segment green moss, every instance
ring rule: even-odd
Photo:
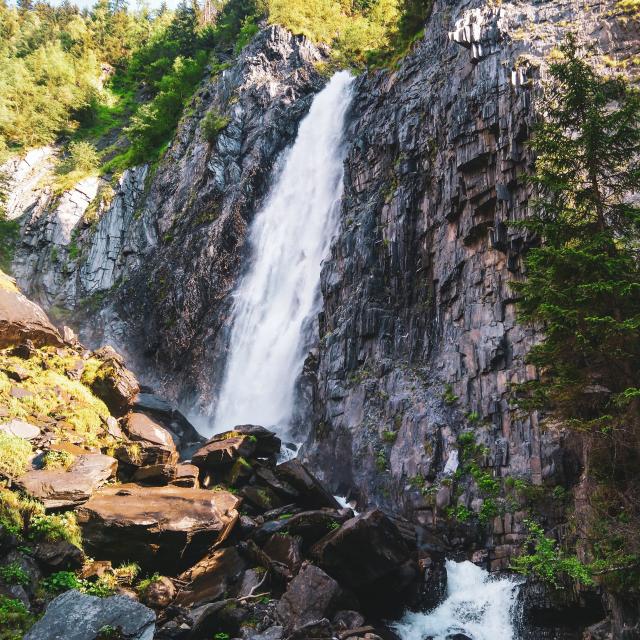
[[[69,452],[63,451],[53,451],[51,450],[44,453],[42,460],[43,468],[49,470],[54,470],[58,469],[65,470],[71,466],[75,460],[75,456]]]

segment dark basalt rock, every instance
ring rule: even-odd
[[[83,565],[84,557],[82,550],[64,539],[51,542],[41,542],[37,544],[34,550],[34,556],[41,567],[46,568],[48,572],[67,571],[79,569]]]
[[[367,610],[382,616],[388,615],[406,602],[408,587],[414,585],[418,572],[416,552],[406,542],[394,524],[380,510],[371,510],[350,520],[315,544],[310,553],[320,567],[357,595]]]
[[[337,612],[345,594],[338,583],[318,567],[311,564],[305,564],[296,577],[292,580],[277,606],[278,614],[284,623],[286,629],[290,632],[298,630],[310,623],[314,623],[325,618],[331,618]]]
[[[275,472],[277,478],[287,483],[296,489],[299,493],[298,504],[311,509],[317,509],[325,507],[336,509],[340,509],[340,506],[332,495],[322,486],[311,472],[307,469],[303,463],[296,459],[292,459],[277,466]]]

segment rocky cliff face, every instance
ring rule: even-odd
[[[557,2],[436,2],[423,40],[396,70],[368,74],[358,79],[352,109],[341,228],[322,273],[323,308],[318,355],[309,360],[309,375],[316,364],[316,422],[305,455],[339,492],[353,488],[361,503],[378,501],[410,511],[419,522],[432,523],[446,506],[463,506],[478,512],[483,502],[474,490],[453,496],[435,480],[459,452],[458,436],[464,428],[473,429],[477,444],[486,447],[482,463],[499,477],[516,476],[538,484],[562,484],[575,477],[576,462],[563,446],[563,433],[541,432],[536,415],[521,416],[510,409],[509,388],[536,375],[523,359],[535,339],[535,332],[517,323],[514,293],[509,284],[522,277],[522,251],[528,240],[509,226],[527,215],[530,193],[522,177],[533,165],[526,143],[536,116],[535,101],[548,60],[566,33],[579,27],[581,37],[595,42],[613,60],[622,60],[637,48],[636,31],[611,15],[615,3],[565,1]],[[507,545],[521,539],[521,526],[511,518],[496,521],[496,549],[490,554],[494,568],[506,565]],[[438,490],[437,505],[424,497],[432,486]]]

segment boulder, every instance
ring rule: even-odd
[[[41,566],[45,568],[48,572],[66,571],[79,569],[83,566],[84,556],[82,550],[65,540],[58,540],[50,542],[48,541],[38,543],[33,552],[35,558]]]
[[[387,615],[397,606],[402,604],[405,591],[418,577],[416,551],[409,546],[396,526],[382,511],[373,509],[350,520],[343,525],[317,542],[311,550],[311,554],[321,568],[337,580],[345,587],[353,591],[370,611],[374,611],[379,615]]]
[[[52,509],[77,505],[89,499],[93,492],[114,476],[117,468],[117,462],[114,458],[101,454],[84,454],[77,457],[73,464],[66,470],[31,470],[19,478],[17,483],[21,488],[32,496],[42,501],[47,509]]]
[[[0,272],[0,348],[4,348],[30,340],[36,346],[52,345],[57,346],[63,346],[63,340],[56,328],[52,325],[42,308],[29,300],[18,290],[13,279]]]
[[[188,566],[204,555],[213,545],[222,542],[230,532],[238,517],[239,498],[225,491],[211,491],[173,486],[157,487],[143,487],[132,483],[119,486],[104,487],[97,492],[77,511],[78,521],[82,529],[87,552],[98,559],[107,558],[115,562],[125,562],[133,558],[145,569],[162,572],[170,575]]]
[[[50,602],[42,618],[24,635],[24,640],[93,640],[99,637],[100,630],[109,627],[119,631],[120,635],[128,640],[152,640],[154,635],[156,615],[151,609],[128,597],[118,595],[106,598],[87,595],[71,589]]]
[[[31,440],[37,438],[41,432],[40,428],[22,420],[14,419],[0,425],[0,431],[1,431],[9,435],[20,437],[27,440]]]
[[[164,399],[152,393],[146,392],[141,392],[133,399],[133,409],[151,415],[165,427],[173,436],[182,458],[190,458],[194,451],[205,442],[205,438],[200,435],[195,428],[181,412],[175,409]]]
[[[299,493],[298,504],[308,509],[319,509],[325,507],[335,509],[340,509],[340,505],[332,495],[326,491],[320,483],[298,459],[292,459],[277,466],[275,472],[278,479],[287,483],[296,489]]]
[[[178,486],[189,487],[196,487],[198,483],[199,469],[194,465],[186,463],[176,465],[174,478],[171,480],[171,484]]]
[[[170,464],[159,464],[139,468],[135,472],[132,479],[135,483],[164,486],[168,484],[174,479],[177,468]]]
[[[134,399],[139,391],[139,384],[133,373],[126,369],[123,358],[111,347],[106,346],[94,352],[93,356],[103,361],[90,385],[92,390],[99,398],[103,400],[113,415],[118,416],[124,415],[131,407]]]
[[[297,575],[289,584],[287,589],[277,606],[277,611],[287,630],[292,632],[310,623],[316,622],[325,618],[331,618],[339,608],[343,595],[342,590],[337,582],[321,569],[313,564],[305,564]]]
[[[191,462],[205,472],[212,473],[231,466],[234,462],[240,458],[246,458],[252,455],[256,448],[255,442],[250,436],[238,435],[233,435],[233,431],[228,433],[217,435],[210,439],[206,444],[193,454]]]
[[[273,534],[263,548],[264,553],[269,557],[271,563],[277,563],[284,570],[280,573],[290,579],[296,575],[302,563],[301,543],[299,538],[290,535],[280,534]]]
[[[146,605],[156,609],[167,607],[175,598],[177,590],[173,582],[165,576],[161,576],[149,584],[141,595],[141,599]]]
[[[127,416],[125,426],[126,433],[131,440],[139,446],[140,450],[136,456],[131,455],[130,449],[123,447],[128,453],[128,461],[139,466],[148,466],[168,464],[173,466],[177,462],[178,454],[173,438],[167,430],[150,417],[143,413],[133,412]]]
[[[322,510],[305,511],[298,513],[280,515],[277,520],[271,520],[264,523],[254,534],[254,539],[260,544],[264,543],[273,534],[282,532],[301,537],[305,547],[310,546],[351,518],[353,514],[350,510],[344,510],[320,509]]]
[[[280,451],[281,445],[281,440],[271,431],[261,426],[253,425],[241,425],[234,427],[233,432],[242,435],[247,436],[253,439],[256,445],[254,455],[261,458],[270,458],[277,455]]]
[[[245,562],[234,547],[228,547],[220,550],[213,551],[191,568],[179,575],[179,580],[188,583],[177,596],[176,605],[187,607],[198,606],[218,600],[231,590],[240,590],[241,580],[246,567]]]
[[[319,620],[310,622],[303,625],[299,628],[295,630],[288,636],[287,640],[333,640],[334,636],[332,625],[328,619],[324,618]]]

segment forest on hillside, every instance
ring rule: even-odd
[[[263,21],[280,24],[315,41],[333,45],[333,62],[336,66],[362,68],[368,65],[389,63],[406,48],[421,28],[431,3],[417,0],[362,0],[330,1],[236,0],[200,3],[184,0],[174,12],[163,6],[153,12],[143,4],[132,10],[122,1],[99,0],[90,10],[80,10],[69,1],[56,6],[43,2],[20,0],[16,8],[2,1],[0,5],[0,136],[0,158],[27,148],[59,141],[66,144],[67,153],[59,169],[61,190],[92,171],[115,172],[137,163],[157,159],[169,141],[184,108],[199,81],[207,74],[217,74],[249,41]]]

